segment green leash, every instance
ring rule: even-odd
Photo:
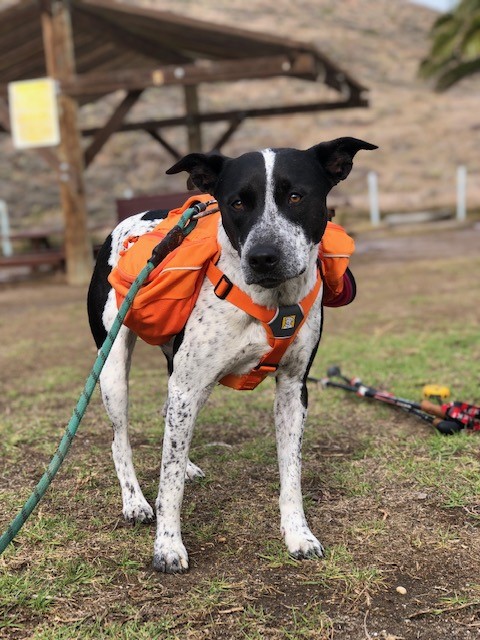
[[[120,308],[112,326],[99,352],[58,448],[43,475],[30,496],[17,515],[0,538],[0,556],[18,533],[44,495],[66,457],[78,428],[87,408],[109,353],[135,297],[144,282],[153,269],[161,263],[169,253],[179,246],[187,235],[196,227],[197,220],[192,218],[206,209],[212,201],[205,203],[198,203],[184,212],[179,221],[168,233],[165,237],[154,249],[150,258],[131,286]]]

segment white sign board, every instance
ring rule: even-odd
[[[56,88],[56,82],[51,78],[40,78],[31,80],[12,82],[8,84],[9,105],[11,129],[14,146],[18,149],[25,149],[59,145],[60,137]]]

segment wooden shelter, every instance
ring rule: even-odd
[[[202,126],[221,121],[226,123],[225,130],[213,147],[219,150],[246,118],[275,116],[287,114],[367,106],[366,88],[312,45],[272,35],[209,23],[155,9],[148,9],[112,0],[20,0],[0,10],[0,131],[9,132],[7,86],[9,82],[49,75],[57,80],[59,89],[61,142],[58,148],[37,150],[57,172],[64,216],[67,275],[70,283],[86,283],[90,277],[92,260],[87,231],[87,214],[82,174],[112,134],[123,131],[141,130],[147,133],[177,159],[186,151],[203,150]],[[326,85],[337,92],[338,100],[242,109],[205,113],[200,111],[197,89],[203,83],[226,82],[249,79],[267,79],[278,76],[285,76]],[[172,85],[182,86],[185,98],[185,116],[165,117],[142,122],[124,123],[125,117],[146,88]],[[124,96],[102,127],[80,131],[77,118],[78,106],[118,90],[124,91]],[[172,146],[162,135],[162,129],[179,126],[187,128],[189,149],[180,151]]]

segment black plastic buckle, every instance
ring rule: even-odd
[[[224,273],[213,289],[216,296],[220,299],[224,300],[228,295],[233,288],[233,284],[228,278]]]
[[[258,371],[268,373],[275,373],[277,370],[279,365],[277,364],[262,363],[254,367],[254,371]]]

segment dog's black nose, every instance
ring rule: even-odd
[[[278,250],[273,245],[265,244],[259,244],[251,249],[248,255],[248,262],[250,266],[254,271],[263,273],[272,271],[277,265],[279,263],[280,257]]]

